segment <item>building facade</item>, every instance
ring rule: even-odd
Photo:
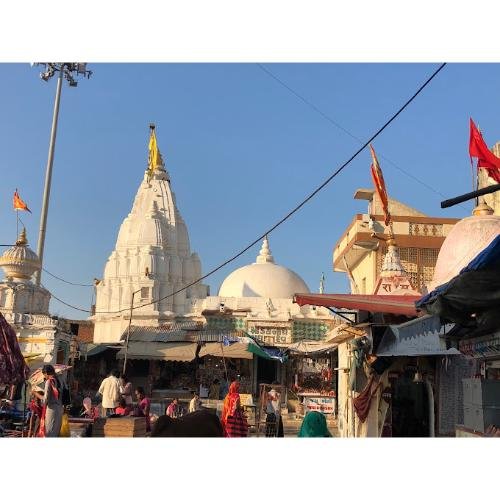
[[[343,272],[348,275],[352,293],[369,294],[374,292],[388,248],[388,230],[383,223],[384,217],[380,199],[373,189],[358,189],[353,198],[368,201],[367,213],[357,214],[336,243],[333,252],[333,269],[337,272]],[[420,293],[424,292],[431,281],[439,251],[444,240],[458,219],[431,217],[389,197],[389,209],[393,223],[394,236],[398,245],[401,262],[414,288]]]

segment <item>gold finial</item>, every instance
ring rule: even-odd
[[[27,229],[23,228],[16,242],[16,246],[25,246],[29,243],[28,242],[26,235],[26,230]]]
[[[472,214],[475,216],[488,215],[492,215],[495,211],[485,202],[483,198],[482,198],[480,203],[473,209]]]

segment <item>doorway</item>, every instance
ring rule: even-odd
[[[273,360],[263,359],[265,358],[257,357],[257,388],[259,383],[267,383],[269,384],[277,380],[277,366],[278,362]]]

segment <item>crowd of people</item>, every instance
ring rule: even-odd
[[[134,391],[130,380],[115,368],[101,383],[96,395],[100,400],[100,414],[96,413],[96,408],[91,406],[89,397],[81,415],[93,418],[98,416],[112,418],[128,416],[146,417],[146,432],[151,432],[151,400],[147,397],[143,387],[137,387]],[[45,365],[42,370],[44,381],[44,391],[33,389],[31,409],[37,416],[38,426],[37,437],[55,437],[60,435],[64,411],[62,394],[64,384],[57,378],[53,365]],[[240,382],[236,379],[228,387],[215,378],[208,391],[209,399],[218,400],[223,398],[222,413],[220,418],[224,437],[247,437],[249,433],[249,426],[240,397]],[[265,437],[283,437],[284,433],[281,412],[281,396],[277,389],[279,385],[276,381],[265,394],[264,409],[266,414]],[[330,437],[325,416],[318,412],[309,412],[305,417],[298,435],[300,437]],[[185,409],[179,402],[178,398],[174,398],[165,410],[165,415],[171,418],[181,418],[185,413]],[[204,409],[199,393],[193,391],[187,411],[193,413]]]

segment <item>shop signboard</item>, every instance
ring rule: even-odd
[[[252,394],[240,394],[240,404],[243,406],[253,406],[253,399]]]
[[[304,404],[305,412],[313,411],[317,411],[326,414],[333,414],[335,411],[335,397],[306,397],[304,400]]]
[[[282,345],[291,343],[292,333],[291,328],[288,323],[260,322],[258,323],[249,323],[249,334],[259,342],[263,343],[265,345]]]

